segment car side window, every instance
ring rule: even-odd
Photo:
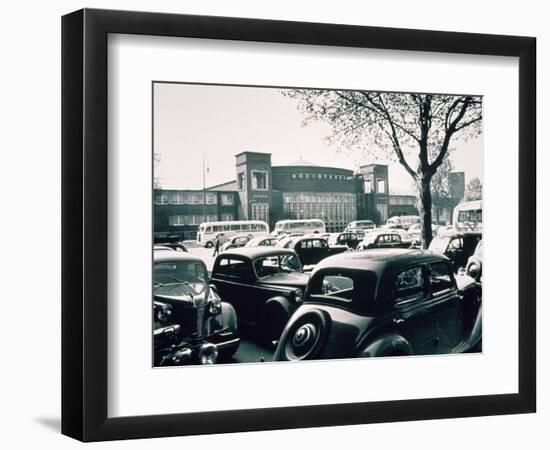
[[[250,278],[252,275],[252,271],[250,265],[246,261],[235,259],[226,258],[222,258],[218,264],[217,270],[217,274],[231,277],[240,278]]]
[[[397,276],[395,284],[395,303],[398,307],[401,304],[408,303],[423,298],[426,290],[426,287],[423,268],[420,266],[412,268],[403,271]]]
[[[438,263],[431,264],[430,269],[430,278],[431,290],[432,294],[436,295],[441,292],[449,289],[453,287],[453,277],[451,267],[445,262],[440,262]]]
[[[453,238],[449,243],[449,244],[448,248],[451,250],[458,250],[462,249],[463,245],[462,244],[462,239],[460,238]]]

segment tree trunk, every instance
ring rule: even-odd
[[[432,197],[430,183],[431,185],[431,176],[423,176],[419,182],[419,211],[421,223],[421,246],[423,249],[427,249],[432,239],[432,219],[431,215],[432,209]]]

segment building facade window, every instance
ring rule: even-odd
[[[268,188],[268,175],[267,171],[253,171],[251,172],[252,178],[252,189],[255,190],[267,190]]]
[[[232,221],[234,220],[234,216],[233,213],[222,213],[221,216],[221,220],[224,221]]]
[[[215,193],[207,193],[206,196],[206,203],[209,204],[217,204],[217,197]]]
[[[244,190],[245,188],[245,174],[241,172],[241,173],[238,174],[238,189],[240,190]]]
[[[155,197],[155,204],[160,205],[164,205],[169,203],[168,193],[164,192],[159,192],[161,193],[157,193]]]
[[[377,193],[379,193],[384,194],[386,190],[385,187],[385,180],[383,179],[378,179],[377,182]]]
[[[328,232],[335,232],[343,230],[350,221],[355,220],[357,216],[356,195],[352,193],[314,193],[307,192],[303,193],[283,193],[283,210],[289,217],[297,219],[320,219],[324,221]]]
[[[232,194],[221,194],[221,201],[222,205],[233,205],[234,203],[234,198]]]
[[[261,220],[267,222],[268,222],[269,214],[269,204],[267,203],[254,203],[251,205],[252,213],[252,220]]]

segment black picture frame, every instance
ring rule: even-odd
[[[339,425],[536,412],[536,52],[536,38],[528,37],[447,32],[234,18],[84,9],[62,17],[62,433],[83,441],[92,441]],[[519,365],[519,392],[510,394],[306,406],[108,418],[107,413],[108,388],[107,377],[107,249],[108,188],[107,174],[107,37],[111,33],[250,41],[488,55],[514,56],[519,58],[519,168],[519,289],[518,293]]]

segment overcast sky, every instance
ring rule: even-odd
[[[163,188],[202,189],[202,160],[204,154],[208,162],[209,171],[206,176],[206,185],[210,186],[235,179],[235,154],[245,151],[253,151],[271,153],[273,165],[285,165],[301,158],[316,164],[355,170],[361,164],[376,162],[364,152],[339,150],[336,144],[330,145],[323,139],[330,134],[329,126],[320,122],[302,127],[303,116],[296,107],[296,101],[282,95],[278,88],[266,88],[172,84],[156,83],[154,89],[154,149],[160,156],[160,161],[155,169],[155,175],[160,177]],[[468,142],[455,141],[451,160],[455,171],[465,171],[466,182],[475,176],[483,180],[482,167],[482,136]],[[413,193],[411,178],[398,163],[377,160],[381,163],[389,163],[389,183],[391,193]]]

